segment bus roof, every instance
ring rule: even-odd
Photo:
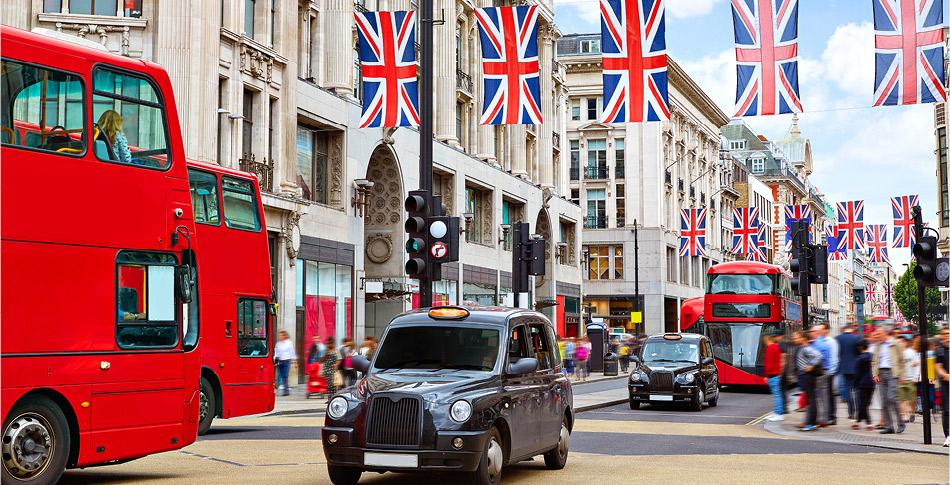
[[[104,49],[94,48],[83,44],[81,40],[73,41],[64,39],[67,36],[55,35],[45,35],[41,32],[47,29],[41,29],[36,32],[31,32],[0,24],[0,34],[5,42],[11,41],[43,48],[44,55],[53,54],[63,54],[87,59],[92,62],[104,62],[114,66],[122,67],[139,72],[146,72],[163,69],[157,64],[116,54]],[[4,56],[17,57],[15,50],[11,49],[4,52]],[[23,53],[24,57],[31,54]]]
[[[230,175],[248,179],[252,179],[256,184],[258,180],[256,175],[251,173],[230,168],[215,164],[200,161],[191,159],[186,159],[186,163],[189,168],[193,167],[227,175]]]
[[[737,261],[718,264],[710,267],[707,274],[788,274],[788,272],[781,267],[766,263],[749,261]]]

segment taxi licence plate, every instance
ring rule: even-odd
[[[414,468],[418,467],[418,456],[414,454],[380,453],[372,453],[368,452],[364,454],[364,466],[388,467],[401,468]]]
[[[650,395],[650,400],[653,401],[673,401],[673,396],[671,395]]]

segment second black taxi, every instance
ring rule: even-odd
[[[498,485],[504,466],[541,454],[548,469],[562,469],[567,460],[574,416],[572,388],[562,369],[554,328],[548,319],[540,313],[520,309],[491,307],[437,307],[407,312],[396,317],[386,329],[371,362],[361,357],[353,357],[352,366],[366,375],[356,386],[344,390],[329,401],[322,441],[331,481],[337,485],[357,483],[363,472],[406,471],[464,472],[472,484]]]
[[[668,333],[649,337],[644,342],[638,355],[633,357],[634,367],[628,380],[629,404],[631,409],[638,409],[641,403],[660,403],[685,404],[700,412],[705,402],[712,407],[718,405],[719,393],[719,378],[711,343],[708,337],[698,334],[682,333]]]

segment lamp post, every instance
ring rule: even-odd
[[[357,179],[353,181],[356,186],[356,192],[351,199],[351,205],[357,208],[358,215],[360,218],[364,217],[364,211],[366,204],[366,197],[369,191],[373,188],[375,184],[373,181],[366,179]]]

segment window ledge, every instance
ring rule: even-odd
[[[144,29],[147,25],[147,19],[141,18],[74,14],[52,13],[41,13],[37,15],[38,22],[57,23],[57,31],[62,31],[64,26],[59,24],[75,24],[73,30],[78,30],[79,25],[88,25],[139,28]]]

